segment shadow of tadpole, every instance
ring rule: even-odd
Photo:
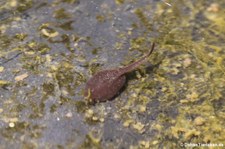
[[[162,60],[157,63],[153,65],[151,64],[144,68],[145,69],[145,73],[147,74],[151,74],[155,71],[153,70],[159,68],[159,67],[162,62]],[[131,80],[133,80],[137,79],[137,77],[135,71],[133,71],[131,72],[127,74],[126,73],[127,82]]]
[[[119,93],[110,100],[113,100],[121,94],[121,93],[125,91],[128,85],[128,82],[132,80],[136,80],[137,78],[135,71],[133,71],[126,74],[126,82],[122,88],[121,89]],[[160,65],[162,62],[162,60],[157,63],[153,65],[150,65],[145,68],[146,72],[146,74],[150,74],[154,72],[154,69],[157,69]]]
[[[162,60],[157,63],[153,65],[150,65],[145,68],[146,72],[146,74],[150,74],[155,71],[154,70],[154,69],[158,69],[160,65],[162,62]]]

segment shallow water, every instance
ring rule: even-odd
[[[169,1],[154,1],[144,0],[136,2],[129,0],[98,0],[94,1],[84,0],[46,0],[13,0],[9,1],[3,0],[0,4],[0,148],[125,148],[176,148],[210,145],[225,145],[225,107],[224,103],[225,89],[225,28],[224,11],[225,2],[217,0],[213,1],[185,1],[179,0]],[[128,82],[122,93],[114,100],[94,105],[88,105],[83,96],[83,90],[85,83],[93,74],[99,70],[118,67],[132,62],[139,58],[148,51],[152,42],[156,42],[156,49],[147,63],[134,72],[128,74]]]

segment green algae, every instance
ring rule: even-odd
[[[164,108],[175,104],[179,104],[179,100],[183,104],[187,104],[187,110],[184,110],[182,105],[178,108],[179,112],[175,119],[163,114],[159,114],[159,125],[171,125],[170,129],[165,133],[161,130],[158,137],[164,145],[180,147],[178,143],[187,142],[194,142],[192,143],[207,142],[223,143],[222,131],[217,139],[214,135],[218,133],[217,130],[224,130],[222,118],[224,114],[220,112],[221,116],[217,116],[218,120],[214,119],[207,119],[207,126],[204,126],[204,131],[202,126],[195,127],[194,121],[189,123],[185,115],[188,113],[195,115],[199,113],[213,113],[209,115],[215,118],[213,110],[219,110],[213,107],[212,103],[223,98],[224,86],[224,53],[221,49],[222,47],[209,43],[214,40],[212,37],[208,38],[208,37],[201,41],[193,41],[193,35],[190,29],[190,24],[186,19],[193,19],[194,16],[201,12],[192,7],[191,3],[184,4],[181,6],[187,6],[193,13],[191,17],[180,15],[181,7],[178,6],[184,2],[182,2],[177,5],[173,5],[173,8],[167,10],[170,14],[163,13],[166,18],[162,17],[153,21],[158,21],[162,19],[164,26],[159,27],[159,30],[162,34],[156,40],[160,49],[156,52],[163,54],[163,49],[166,49],[172,53],[170,57],[164,57],[161,62],[158,69],[153,70],[154,74],[154,81],[139,83],[135,85],[128,85],[127,89],[131,94],[134,90],[133,98],[132,95],[123,105],[118,105],[118,109],[122,109],[119,118],[126,123],[126,127],[136,122],[135,116],[137,112],[141,112],[136,108],[140,105],[145,107],[146,103],[150,103],[149,98],[144,98],[142,94],[146,94],[150,98],[155,96],[159,92],[164,96],[160,96],[161,106]],[[142,46],[151,39],[141,36],[130,41],[132,49],[144,49]],[[148,30],[152,30],[152,25],[139,8],[136,12],[142,23]],[[204,111],[205,104],[204,101],[211,105],[211,111]],[[151,146],[159,145],[160,140],[156,145],[154,141],[150,142]],[[190,128],[182,128],[187,125],[186,123],[190,124]],[[220,124],[211,129],[211,126],[217,123]],[[177,23],[181,23],[180,27],[182,31],[177,27]],[[160,90],[154,90],[159,86],[163,88]],[[169,139],[164,140],[163,135],[168,137]],[[183,138],[180,137],[180,131],[183,136]],[[209,47],[213,53],[208,51]],[[206,28],[203,34],[208,31]],[[140,76],[144,81],[145,77]],[[175,19],[174,16],[178,17],[179,19]],[[214,43],[217,39],[216,35],[215,38]],[[203,10],[202,5],[200,10]],[[178,127],[177,124],[181,124]]]
[[[15,11],[14,13],[20,12],[19,13],[23,12],[32,7],[33,3],[33,1],[31,0],[19,0],[17,1],[6,1],[1,3],[0,9],[15,9]]]
[[[115,0],[115,3],[120,5],[121,4],[122,4],[126,1],[124,0]]]
[[[143,25],[147,30],[147,32],[150,31],[152,31],[153,27],[153,23],[152,25],[153,22],[152,22],[146,17],[141,9],[136,9],[135,13]]]
[[[24,41],[28,35],[27,34],[19,33],[15,35],[15,38],[19,39],[20,41]]]
[[[69,30],[73,30],[72,23],[74,23],[74,21],[70,21],[63,23],[59,25],[59,27],[67,31]]]
[[[33,6],[33,1],[31,0],[20,0],[16,3],[18,3],[17,10],[17,11],[22,12],[26,11],[27,9],[31,8],[32,4]]]
[[[76,3],[80,2],[78,1],[80,0],[60,0],[60,3],[64,2],[67,3],[71,4]]]
[[[90,148],[90,147],[94,149],[102,149],[102,147],[100,143],[100,139],[95,137],[92,133],[90,133],[86,135],[84,142],[79,148],[80,149],[86,148]]]
[[[39,138],[41,137],[41,133],[44,128],[43,126],[35,125],[31,125],[30,123],[26,122],[18,122],[14,125],[16,126],[12,128],[9,127],[3,130],[2,130],[1,134],[8,139],[14,139],[13,136],[16,131],[18,134],[25,135],[29,135],[30,138]],[[34,130],[30,132],[26,131],[27,129],[31,129]]]
[[[53,16],[58,19],[67,19],[71,18],[70,14],[66,12],[67,11],[63,8],[62,8],[60,9],[59,9],[55,11]]]
[[[222,136],[223,131],[216,138],[215,136],[219,131],[224,130],[224,122],[222,119],[223,114],[220,116],[214,116],[215,107],[212,106],[213,101],[221,100],[223,98],[224,86],[224,62],[222,62],[224,58],[224,52],[221,51],[219,46],[213,45],[206,41],[200,41],[196,42],[192,40],[192,35],[189,28],[185,29],[181,32],[171,27],[176,25],[171,23],[161,28],[162,30],[170,28],[170,33],[166,35],[159,40],[157,40],[166,44],[162,48],[160,44],[160,49],[168,48],[172,50],[171,52],[177,52],[176,56],[164,59],[156,73],[155,80],[159,80],[158,85],[163,81],[164,95],[165,100],[162,104],[166,104],[165,108],[168,104],[170,98],[172,102],[176,102],[180,100],[184,105],[180,105],[179,112],[174,121],[173,119],[165,120],[166,116],[158,118],[163,120],[161,124],[169,123],[173,126],[164,134],[160,134],[158,137],[162,139],[161,135],[167,136],[171,139],[165,141],[163,145],[176,147],[183,142],[202,143],[212,142],[224,144],[224,139]],[[194,122],[189,120],[186,116],[189,115],[199,115],[199,114],[207,119],[207,124],[203,126],[195,126]],[[185,62],[182,63],[183,51],[180,50],[186,50],[190,54],[189,56],[193,61],[191,65],[186,68],[183,66]],[[180,73],[184,75],[175,85],[172,85],[171,78],[164,74],[171,74],[176,75]],[[208,46],[215,50],[214,54],[208,52]],[[185,28],[190,25],[182,23]],[[177,73],[170,71],[176,68]],[[148,27],[149,25],[144,21],[143,24]],[[178,93],[182,90],[183,94]],[[160,70],[160,76],[157,76],[159,72]],[[171,45],[173,45],[173,49],[171,49]],[[218,53],[222,54],[219,57]],[[152,146],[155,143],[151,142]],[[175,65],[173,67],[173,60]],[[210,42],[212,40],[211,36]],[[187,99],[181,100],[183,98]],[[141,17],[143,21],[143,17]]]

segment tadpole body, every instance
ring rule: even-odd
[[[91,102],[103,102],[111,99],[117,95],[125,84],[126,80],[126,74],[134,70],[140,65],[146,61],[149,56],[150,56],[154,49],[155,44],[153,42],[151,49],[147,54],[137,61],[134,62],[128,65],[121,68],[117,68],[108,70],[103,70],[98,72],[87,81],[86,86],[84,92],[84,96],[88,98]]]

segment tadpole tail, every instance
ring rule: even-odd
[[[154,49],[155,45],[155,43],[153,43],[151,47],[151,49],[147,54],[137,61],[134,62],[125,67],[121,68],[121,72],[122,74],[133,71],[135,69],[141,64],[145,62],[147,59],[152,53]]]
[[[146,56],[146,58],[150,56],[152,53],[154,49],[155,45],[154,41],[151,47],[151,50],[149,52]]]

